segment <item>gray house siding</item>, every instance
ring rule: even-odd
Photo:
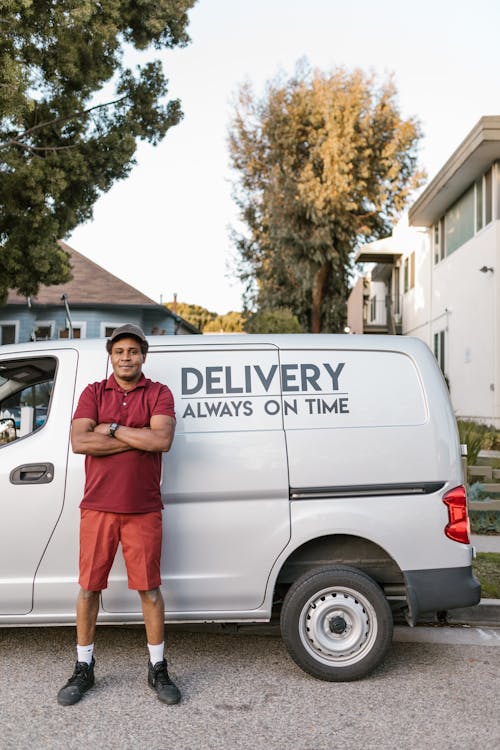
[[[41,286],[37,295],[30,299],[23,298],[13,290],[9,292],[6,304],[0,308],[0,344],[26,342],[34,339],[38,329],[37,339],[56,340],[63,336],[68,327],[67,312],[64,302],[66,298],[69,307],[74,337],[91,338],[103,337],[108,330],[128,322],[141,326],[147,335],[156,334],[174,335],[200,333],[198,329],[174,313],[107,271],[64,243],[59,242],[60,247],[68,254],[72,271],[72,279],[63,285]]]
[[[142,327],[146,335],[155,334],[162,334],[169,335],[191,333],[195,331],[188,330],[182,320],[176,321],[174,317],[162,312],[161,308],[153,310],[144,310],[140,308],[115,308],[108,306],[100,309],[74,307],[70,309],[71,318],[74,328],[81,328],[82,338],[96,338],[104,336],[106,327],[114,327],[127,323],[134,323]],[[16,325],[16,343],[26,342],[34,339],[35,333],[41,326],[50,327],[51,335],[47,337],[51,340],[56,340],[60,338],[60,332],[67,328],[67,315],[64,307],[48,306],[40,308],[26,305],[25,310],[16,305],[0,307],[0,325]]]

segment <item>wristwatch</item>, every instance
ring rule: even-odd
[[[109,436],[114,437],[115,437],[115,434],[120,425],[118,423],[114,422],[115,423],[110,424],[109,431]]]

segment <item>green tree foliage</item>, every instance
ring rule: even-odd
[[[215,332],[218,333],[223,332],[230,333],[243,332],[246,318],[242,312],[231,311],[223,315],[218,315],[204,326],[203,331],[205,333]]]
[[[296,315],[295,316],[289,308],[278,308],[273,310],[267,309],[261,309],[247,319],[244,329],[247,333],[301,333],[303,330]]]
[[[217,313],[209,311],[209,310],[201,306],[195,304],[180,302],[172,302],[164,303],[167,308],[173,311],[175,307],[176,313],[184,319],[202,331],[207,324],[217,317]]]
[[[240,332],[244,330],[243,326],[245,321],[245,317],[242,313],[231,311],[224,315],[219,315],[215,312],[212,312],[203,307],[193,304],[180,302],[176,302],[175,307],[177,314],[196,327],[204,333],[235,332]],[[170,310],[174,310],[174,302],[165,303]]]
[[[396,91],[391,79],[379,84],[375,78],[359,70],[352,72],[339,68],[328,74],[306,70],[304,64],[291,79],[277,78],[270,82],[263,97],[256,97],[248,83],[240,87],[229,132],[230,159],[235,173],[235,197],[246,231],[234,237],[239,259],[238,274],[246,284],[245,303],[260,309],[288,307],[294,311],[304,329],[314,331],[341,330],[344,324],[351,255],[356,244],[388,235],[395,218],[422,177],[417,171],[417,147],[421,132],[415,119],[402,119],[396,101]]]
[[[134,163],[137,140],[142,139],[155,145],[182,116],[179,100],[166,101],[167,83],[159,60],[148,61],[132,70],[124,66],[124,51],[128,48],[139,50],[170,48],[187,44],[187,13],[196,0],[107,0],[103,2],[87,0],[0,0],[0,303],[10,287],[26,295],[35,294],[40,284],[62,283],[69,277],[68,256],[54,244],[80,223],[90,218],[95,200],[117,180],[126,177]]]

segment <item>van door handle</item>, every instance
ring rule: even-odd
[[[54,465],[50,463],[37,464],[33,463],[19,466],[12,470],[10,474],[10,482],[16,485],[23,484],[44,484],[49,483],[53,480],[54,474]]]

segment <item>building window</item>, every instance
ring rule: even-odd
[[[491,168],[468,189],[433,227],[433,240],[434,260],[435,264],[452,253],[490,223],[493,218],[493,168]]]
[[[100,327],[100,333],[101,337],[109,338],[114,330],[124,324],[122,320],[121,322],[101,322]]]
[[[404,259],[403,268],[403,276],[404,292],[406,293],[415,286],[415,251],[408,256]]]
[[[79,321],[75,321],[72,325],[72,339],[81,339],[86,338],[86,322]],[[59,339],[66,339],[70,338],[69,325],[67,321],[65,329],[59,329]]]
[[[450,209],[446,214],[446,254],[449,255],[474,236],[475,230],[475,202],[474,198],[475,194],[474,185],[466,191]]]
[[[82,338],[81,333],[81,328],[77,326],[72,326],[72,338],[77,339]],[[70,337],[70,333],[69,328],[59,329],[59,339],[67,339]]]
[[[52,321],[36,321],[36,327],[33,334],[33,338],[37,341],[42,340],[50,340],[53,334],[54,324]]]
[[[17,324],[14,322],[4,322],[0,324],[0,345],[12,344],[16,343],[17,335]]]
[[[483,228],[483,180],[482,178],[475,183],[476,205],[476,232]]]
[[[434,225],[433,232],[434,262],[436,264],[440,261],[445,257],[445,239],[444,222],[444,218],[442,218]]]
[[[492,169],[490,169],[485,175],[483,179],[484,199],[484,219],[485,225],[489,224],[492,220],[492,214],[493,216],[492,207]]]
[[[370,322],[374,322],[376,320],[377,302],[376,298],[375,296],[371,298],[370,303]]]
[[[393,311],[395,315],[400,315],[401,311],[400,296],[400,266],[395,266],[393,272],[393,296],[394,302],[393,307]]]
[[[444,375],[446,372],[446,355],[445,334],[445,330],[443,330],[434,334],[434,354]]]

